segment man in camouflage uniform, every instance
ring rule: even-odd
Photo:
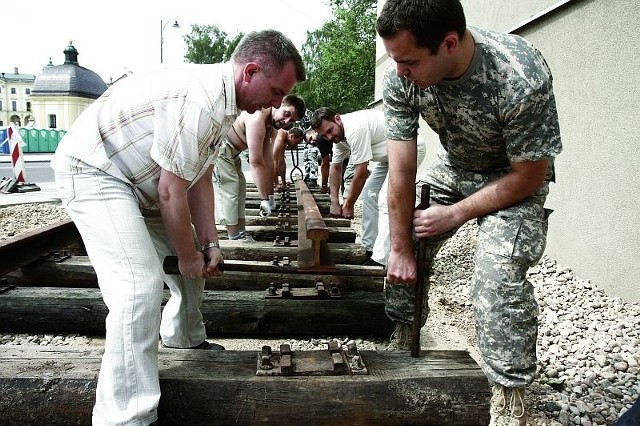
[[[542,55],[521,37],[467,27],[463,10],[458,0],[388,0],[377,21],[377,30],[394,65],[384,74],[383,91],[388,140],[391,243],[386,288],[388,315],[397,322],[395,336],[401,345],[410,334],[413,311],[413,293],[417,270],[411,235],[413,227],[416,238],[428,238],[430,248],[428,265],[443,242],[468,220],[476,219],[479,226],[471,291],[483,369],[492,385],[491,424],[527,424],[523,388],[533,380],[536,368],[537,306],[532,285],[526,278],[527,269],[538,262],[545,249],[548,211],[544,207],[549,182],[554,180],[554,158],[562,150],[551,73]],[[413,186],[416,169],[416,139],[420,115],[439,136],[441,146],[435,162],[421,179],[430,186],[431,207],[414,211],[414,192],[405,190]],[[422,323],[429,312],[425,296]]]
[[[309,129],[305,134],[306,143],[303,151],[304,173],[304,180],[307,185],[317,187],[318,168],[321,160],[321,153],[316,141],[317,134],[313,129]]]

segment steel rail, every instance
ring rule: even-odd
[[[8,239],[0,242],[0,259],[2,259],[0,266],[0,276],[27,265],[37,260],[42,256],[62,248],[80,240],[80,235],[74,223],[70,220],[64,220]]]

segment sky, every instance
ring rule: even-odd
[[[27,2],[6,2],[3,6],[3,46],[0,50],[0,72],[13,72],[17,66],[19,73],[38,75],[49,60],[56,66],[64,63],[64,51],[71,41],[79,53],[78,60],[80,65],[97,73],[107,84],[127,72],[142,72],[160,63],[160,36],[162,27],[163,40],[162,49],[164,63],[179,63],[183,61],[184,49],[183,35],[190,33],[191,24],[216,25],[231,37],[241,32],[276,28],[288,36],[299,49],[306,40],[307,31],[317,30],[332,16],[328,0],[147,0],[111,0],[104,2],[85,0],[31,0]],[[172,28],[172,19],[176,20],[181,28]]]

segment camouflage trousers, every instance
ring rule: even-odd
[[[318,173],[318,169],[320,161],[320,150],[316,147],[312,147],[306,146],[303,153],[304,173],[304,179],[308,181],[317,181]]]
[[[478,218],[477,245],[475,255],[474,271],[471,281],[471,293],[479,348],[482,356],[482,367],[490,382],[496,382],[508,387],[520,387],[532,382],[536,371],[536,345],[538,325],[538,307],[532,284],[525,278],[528,268],[535,265],[540,259],[546,246],[547,218],[550,211],[543,208],[549,185],[545,183],[536,194],[510,207]],[[500,176],[479,174],[461,171],[437,161],[421,178],[417,185],[418,192],[423,183],[430,184],[430,203],[450,205],[476,192]],[[412,324],[415,286],[385,283],[386,313],[392,320]],[[427,254],[424,266],[430,270],[439,249],[458,229],[454,229],[444,234],[427,240]],[[428,297],[429,285],[428,278],[424,285],[422,325],[426,322],[428,314]],[[414,236],[414,244],[417,249],[418,241]]]

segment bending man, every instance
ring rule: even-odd
[[[287,95],[279,108],[271,107],[262,109],[253,113],[242,112],[233,124],[220,149],[220,153],[215,163],[215,178],[219,207],[220,223],[226,225],[229,240],[253,240],[246,230],[245,212],[246,190],[246,180],[241,165],[240,153],[248,149],[251,172],[261,200],[260,208],[262,216],[269,216],[274,205],[269,202],[269,196],[273,194],[273,158],[271,141],[278,129],[286,128],[301,117],[306,109],[304,101],[296,95]]]
[[[372,253],[378,229],[378,194],[387,175],[388,165],[384,116],[382,111],[370,109],[340,115],[328,108],[321,108],[312,113],[311,126],[320,136],[333,143],[329,179],[331,202],[330,214],[335,217],[353,218],[355,202],[363,192],[362,243],[366,251],[368,263]],[[343,182],[342,169],[344,160],[349,158],[354,167],[354,174],[348,193],[340,205],[340,187]],[[368,164],[369,160],[377,162],[369,177]]]
[[[225,349],[207,341],[200,306],[203,298],[204,278],[221,275],[218,266],[222,260],[214,219],[214,195],[211,183],[212,163],[222,140],[240,109],[253,112],[268,104],[277,108],[296,83],[305,79],[305,71],[299,52],[288,38],[276,31],[251,32],[241,40],[228,63],[208,65],[187,64],[159,69],[146,75],[135,75],[115,83],[80,116],[58,146],[52,162],[62,203],[79,230],[97,277],[107,309],[105,348],[98,380],[93,415],[93,425],[148,425],[156,421],[160,392],[158,369],[159,334],[164,346],[183,349]],[[163,274],[162,261],[166,255],[178,255],[181,276]],[[162,310],[163,282],[170,288],[170,298]]]
[[[524,401],[524,387],[533,381],[536,370],[537,305],[532,285],[526,278],[527,269],[538,262],[545,249],[548,211],[544,207],[550,181],[554,180],[554,158],[562,150],[551,72],[539,51],[521,37],[468,27],[459,0],[387,0],[377,21],[377,30],[395,67],[390,67],[383,77],[383,96],[388,138],[389,166],[389,203],[391,243],[386,290],[388,315],[397,322],[395,337],[399,345],[405,346],[410,336],[413,313],[412,284],[416,284],[417,267],[412,244],[412,228],[418,238],[428,238],[431,252],[427,262],[431,262],[442,243],[467,221],[476,219],[479,227],[471,291],[483,371],[494,385],[491,407],[491,424],[525,424],[527,418]],[[414,211],[414,183],[416,168],[416,140],[419,116],[439,135],[441,146],[437,158],[422,180],[430,185],[431,208]],[[425,297],[422,322],[426,320],[428,305]]]

